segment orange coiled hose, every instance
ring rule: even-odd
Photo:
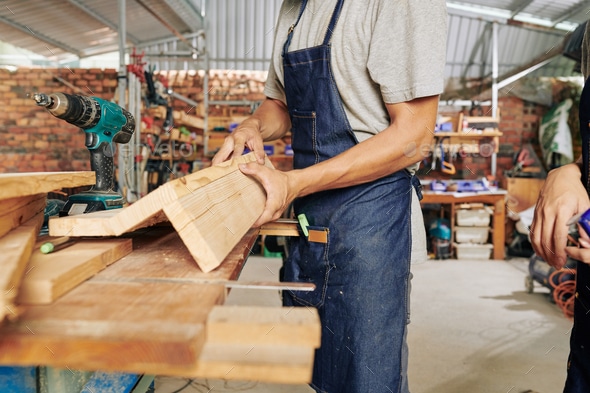
[[[576,290],[575,275],[576,271],[573,269],[554,271],[549,277],[549,283],[553,289],[553,298],[556,304],[562,311],[567,318],[571,320],[573,319],[574,312],[575,290]],[[563,277],[567,275],[571,277]]]

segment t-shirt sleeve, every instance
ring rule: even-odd
[[[444,69],[446,61],[447,23],[447,9],[445,0],[406,0],[400,1],[382,0],[376,8],[367,66],[372,79],[380,86],[385,103],[399,103],[417,98],[441,94],[444,88]]]
[[[282,54],[281,55],[282,45],[286,38],[288,28],[296,17],[300,8],[299,0],[285,0],[282,4],[279,13],[279,18],[275,26],[275,30],[272,55],[267,78],[264,89],[265,96],[272,99],[276,99],[286,103],[286,98],[283,81]]]

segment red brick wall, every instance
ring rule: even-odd
[[[33,69],[21,68],[14,72],[0,70],[0,173],[13,172],[77,171],[90,169],[88,152],[84,145],[85,135],[80,129],[54,117],[36,105],[31,97],[34,92],[50,93],[54,92],[77,93],[56,80],[56,76],[81,89],[87,94],[110,100],[113,96],[117,83],[115,70]]]

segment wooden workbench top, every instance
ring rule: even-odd
[[[176,232],[169,226],[157,226],[132,233],[134,251],[49,305],[22,306],[22,314],[16,321],[6,322],[0,329],[0,365],[47,365],[61,368],[131,372],[135,373],[192,377],[224,377],[219,374],[229,369],[226,363],[220,362],[219,356],[227,350],[222,342],[209,344],[205,352],[207,320],[212,309],[224,302],[227,291],[223,281],[237,278],[258,234],[258,230],[250,230],[219,267],[208,273],[202,273]],[[286,382],[304,383],[311,375],[311,364],[308,359],[294,376],[286,376]],[[256,379],[281,382],[274,369],[267,367]],[[237,367],[229,377],[246,380],[250,364],[241,372]],[[208,367],[206,359],[214,359],[216,367]],[[311,347],[306,356],[314,355]]]

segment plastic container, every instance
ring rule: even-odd
[[[457,186],[457,191],[460,192],[469,192],[486,191],[487,187],[486,186],[482,180],[457,180],[455,182]]]
[[[455,226],[455,241],[459,243],[475,243],[480,244],[487,243],[489,235],[490,227],[474,227],[476,226],[468,227],[461,227]]]
[[[461,226],[489,226],[490,222],[490,217],[491,215],[489,211],[484,209],[461,209],[456,211],[456,225]]]
[[[454,243],[454,247],[456,252],[457,259],[487,260],[490,259],[493,248],[493,244],[484,244],[462,243]]]
[[[448,184],[446,181],[440,180],[432,180],[430,183],[430,189],[434,191],[446,191],[448,186]]]
[[[269,156],[274,155],[275,149],[274,145],[263,145],[264,149],[264,151],[268,157]]]

